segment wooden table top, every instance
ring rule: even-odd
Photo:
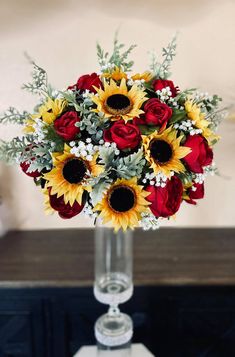
[[[162,228],[156,231],[146,232],[137,229],[134,234],[134,279],[135,285],[156,285],[160,286],[195,285],[230,285],[235,285],[235,228],[207,229],[196,229]],[[93,230],[87,229],[72,230],[21,231],[10,232],[0,240],[0,287],[72,287],[93,286]]]

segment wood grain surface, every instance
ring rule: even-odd
[[[144,232],[140,230],[135,231],[134,238],[134,279],[135,285],[166,285],[170,286],[183,285],[235,285],[235,228],[207,229],[184,229],[163,228],[154,232]],[[93,230],[87,229],[72,230],[22,231],[10,232],[0,240],[0,287],[68,287],[91,286],[93,282]]]

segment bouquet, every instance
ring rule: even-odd
[[[48,83],[46,72],[33,61],[32,83],[24,84],[23,88],[40,97],[39,102],[32,112],[20,112],[11,106],[0,118],[0,123],[16,123],[23,126],[23,134],[9,142],[1,141],[0,156],[9,162],[17,162],[25,174],[32,178],[41,189],[44,196],[46,213],[57,212],[61,218],[69,219],[81,213],[110,224],[115,230],[139,227],[146,229],[158,227],[160,220],[174,216],[183,201],[193,205],[204,196],[204,181],[207,174],[217,172],[213,160],[213,146],[220,138],[214,133],[225,112],[219,109],[221,97],[200,93],[195,89],[181,90],[170,78],[170,66],[176,50],[176,37],[162,51],[162,62],[152,55],[149,70],[142,73],[131,73],[133,62],[128,59],[131,52],[135,46],[126,49],[115,36],[113,51],[110,55],[97,44],[97,50],[100,72],[82,75],[74,84],[61,91],[54,90]]]

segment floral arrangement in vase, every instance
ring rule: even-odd
[[[45,202],[45,209],[47,213],[57,212],[61,218],[68,219],[82,213],[94,218],[101,218],[104,223],[109,223],[115,230],[139,227],[146,229],[159,227],[160,220],[174,216],[183,202],[194,204],[204,196],[204,180],[207,174],[217,172],[213,162],[213,147],[219,138],[215,132],[224,114],[219,108],[221,99],[216,95],[200,94],[194,89],[183,90],[171,80],[170,67],[176,48],[176,37],[163,50],[162,63],[152,54],[150,68],[142,73],[131,73],[133,63],[128,58],[135,45],[127,49],[115,38],[113,51],[110,55],[97,44],[97,52],[101,72],[81,75],[76,83],[59,92],[49,85],[46,72],[31,60],[33,66],[32,81],[22,87],[34,94],[38,94],[40,99],[33,112],[26,111],[22,113],[11,107],[0,117],[0,123],[16,123],[23,126],[23,135],[9,142],[1,141],[0,156],[10,162],[16,162],[27,175],[41,188]]]

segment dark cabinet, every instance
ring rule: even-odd
[[[133,342],[143,343],[158,357],[235,357],[235,289],[230,287],[211,288],[205,287],[182,287],[136,287],[134,297],[122,307],[122,311],[128,313],[133,319],[135,328]],[[107,310],[105,306],[98,303],[93,297],[92,288],[65,288],[17,289],[0,289],[0,357],[72,357],[82,345],[95,344],[93,328],[96,319]]]
[[[15,296],[7,297],[7,291],[3,291],[0,295],[0,357],[40,357],[46,355],[45,342],[45,333],[43,319],[43,310],[41,301],[36,300],[19,299],[16,292]]]
[[[156,232],[148,232],[136,231],[134,239],[134,267],[135,289],[133,297],[120,307],[133,318],[134,332],[133,342],[144,343],[156,357],[235,357],[235,229],[163,229]],[[5,238],[0,240],[0,357],[72,357],[82,345],[95,344],[93,329],[96,319],[103,313],[107,311],[107,307],[97,302],[93,296],[93,232],[89,230],[49,230],[39,231],[9,232]]]

